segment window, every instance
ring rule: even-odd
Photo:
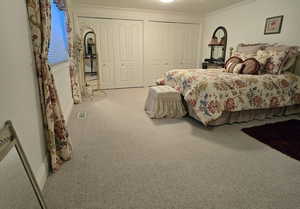
[[[68,39],[66,23],[66,16],[64,11],[58,9],[58,8],[55,3],[54,4],[52,0],[51,3],[51,31],[50,44],[48,56],[48,60],[49,64],[57,64],[68,60],[69,56],[68,53]]]

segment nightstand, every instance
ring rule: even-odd
[[[203,62],[202,65],[202,69],[206,69],[213,68],[215,69],[224,68],[224,65],[226,65],[222,62],[215,63],[213,62]]]

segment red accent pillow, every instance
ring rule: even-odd
[[[226,61],[225,66],[226,72],[228,72],[232,73],[234,68],[236,65],[237,64],[242,63],[243,61],[241,58],[234,56],[232,57],[231,57]]]
[[[257,75],[260,68],[260,63],[254,58],[249,58],[247,59],[243,62],[244,66],[242,72],[242,74],[246,74]]]

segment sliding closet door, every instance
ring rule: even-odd
[[[172,43],[173,38],[172,31],[172,24],[168,23],[148,22],[145,34],[146,41],[145,45],[145,53],[148,84],[152,84],[157,79],[162,77],[164,73],[172,69],[173,68],[172,57],[172,50],[173,52]]]
[[[185,29],[183,24],[172,24],[172,33],[174,37],[173,42],[174,49],[173,52],[173,58],[174,68],[180,69],[184,68],[184,62],[183,64],[184,55],[184,51],[186,43],[184,42],[185,40],[185,35],[186,33],[184,29]]]
[[[116,20],[114,23],[114,38],[115,60],[115,88],[136,87],[143,86],[143,26],[143,22],[139,21]]]
[[[184,37],[183,42],[185,43],[183,49],[183,61],[182,59],[183,64],[183,68],[196,68],[197,66],[198,61],[197,57],[199,45],[199,25],[191,24],[184,24],[183,27],[185,32],[184,33]]]
[[[100,79],[100,86],[102,89],[109,88],[114,88],[115,86],[115,81],[114,79],[115,75],[114,68],[115,70],[114,55],[114,39],[113,41],[114,33],[114,27],[110,20],[97,20],[98,31],[97,32],[97,45],[99,61]]]
[[[145,36],[145,49],[146,71],[147,78],[150,85],[157,79],[162,77],[164,73],[172,69],[193,68],[197,67],[197,55],[199,43],[198,44],[199,34],[199,25],[195,24],[167,23],[159,22],[149,22],[146,27]]]
[[[199,32],[199,25],[191,24],[173,24],[173,28],[172,26],[174,37],[175,35],[174,42],[174,67],[177,68],[195,68],[197,65],[197,52],[199,44],[198,42]]]

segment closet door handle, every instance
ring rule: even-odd
[[[105,67],[106,65],[107,64],[102,64],[102,67]]]

